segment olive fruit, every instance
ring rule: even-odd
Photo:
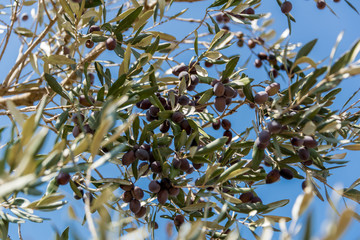
[[[183,95],[179,97],[178,102],[180,105],[185,106],[189,104],[190,100],[187,96]]]
[[[247,43],[248,47],[251,49],[255,47],[256,46],[256,42],[252,39],[249,39]]]
[[[313,162],[311,159],[303,162],[300,162],[305,166],[309,166],[313,164]]]
[[[218,23],[222,23],[223,21],[223,14],[221,13],[216,15],[216,20]]]
[[[24,21],[26,21],[30,18],[29,17],[27,13],[24,13],[21,18],[23,22]]]
[[[160,184],[161,188],[163,189],[167,189],[167,190],[171,188],[172,186],[171,182],[169,178],[162,178]]]
[[[135,152],[133,150],[129,150],[128,152],[123,155],[122,160],[122,164],[126,166],[127,166],[133,163],[136,159]]]
[[[310,154],[307,148],[305,147],[300,147],[298,150],[298,155],[301,160],[305,161],[309,159],[310,158]]]
[[[189,73],[187,71],[183,71],[179,73],[181,74],[178,75],[178,79],[181,80],[182,80],[184,77],[187,84],[189,80]]]
[[[234,97],[235,93],[235,91],[232,87],[228,86],[225,86],[225,90],[224,95],[226,97],[230,97],[230,98]]]
[[[160,110],[159,108],[155,106],[151,106],[149,109],[149,113],[152,117],[156,118],[157,117]]]
[[[190,165],[187,159],[183,158],[181,158],[180,161],[180,168],[181,170],[186,172],[190,167]]]
[[[197,85],[199,83],[199,79],[197,75],[193,74],[190,76],[191,84],[192,85]]]
[[[255,10],[252,8],[248,8],[244,10],[245,15],[246,14],[250,14],[249,15],[255,14]]]
[[[214,122],[212,124],[213,129],[216,130],[220,129],[221,123],[220,119],[219,119]]]
[[[190,135],[191,133],[192,128],[191,127],[188,121],[189,120],[184,119],[180,124],[180,127],[184,130],[186,131],[187,135]]]
[[[243,39],[240,39],[237,41],[237,45],[238,47],[242,47],[244,43]]]
[[[269,94],[267,95],[272,96],[279,92],[280,88],[280,84],[275,82],[273,83],[272,83],[268,86],[265,88],[265,91]]]
[[[91,33],[95,31],[100,31],[100,29],[101,31],[100,26],[96,25],[92,25],[89,29],[89,33]]]
[[[140,201],[136,199],[132,199],[130,202],[130,209],[133,213],[137,214],[140,210],[141,209],[141,205]]]
[[[267,142],[263,142],[265,143],[260,142],[259,138],[257,138],[254,143],[257,148],[260,149],[264,149],[269,145],[269,141]]]
[[[73,128],[72,133],[75,138],[79,136],[82,131],[80,127],[81,126],[75,125]]]
[[[146,207],[142,206],[139,211],[139,212],[135,214],[136,219],[137,218],[140,218],[144,216],[146,213]]]
[[[256,59],[254,63],[254,64],[256,68],[260,68],[262,65],[262,61],[260,59]]]
[[[185,219],[183,215],[176,215],[174,219],[174,225],[178,227],[182,225],[183,224]]]
[[[149,99],[145,99],[141,102],[140,107],[141,109],[145,110],[149,109],[152,105],[152,104]]]
[[[135,154],[136,158],[138,158],[140,160],[149,160],[149,155],[148,151],[145,150],[140,148],[141,149],[136,150]]]
[[[255,196],[251,199],[251,203],[262,203],[262,201],[259,197]]]
[[[282,125],[276,121],[274,120],[273,120],[267,124],[267,128],[269,131],[269,132],[273,134],[274,132],[275,134],[280,132],[282,129]]]
[[[268,96],[269,97],[267,92],[265,91],[261,91],[257,93],[254,98],[254,102],[258,104],[263,104],[268,100]]]
[[[288,14],[292,9],[292,3],[288,1],[284,1],[286,2],[283,2],[281,6],[281,10],[284,14]]]
[[[260,132],[259,135],[259,141],[262,143],[266,143],[270,141],[270,139],[271,135],[269,131],[265,130],[264,130]]]
[[[180,76],[178,75],[182,72],[187,72],[189,68],[189,67],[184,64],[180,64],[180,65],[175,66],[172,71],[172,73],[176,76]]]
[[[262,52],[259,52],[261,53],[257,53],[259,54],[257,55],[260,60],[266,60],[268,57],[266,53]]]
[[[231,142],[232,138],[232,132],[228,130],[227,130],[225,131],[224,131],[223,135],[224,137],[228,137],[228,139],[226,143],[227,144],[229,144]]]
[[[132,193],[129,191],[125,191],[123,194],[122,198],[125,203],[129,203],[133,198]]]
[[[214,95],[220,97],[224,95],[225,91],[225,87],[222,82],[218,82],[214,85],[213,92],[214,90]]]
[[[181,123],[184,119],[184,115],[180,112],[176,111],[178,112],[174,112],[172,115],[171,120],[176,123]]]
[[[316,140],[311,136],[304,136],[304,140],[303,138],[304,142],[303,145],[308,148],[313,148],[317,147],[318,144]]]
[[[326,2],[323,0],[317,0],[317,3],[316,4],[318,9],[324,9],[326,6]]]
[[[157,181],[154,180],[150,182],[148,188],[150,189],[148,190],[154,193],[158,193],[161,189],[161,186],[160,185]]]
[[[174,156],[172,163],[173,167],[177,169],[179,169],[181,164],[181,162],[179,158],[175,157]]]
[[[226,98],[224,97],[216,97],[214,101],[216,110],[220,112],[224,112],[224,111],[226,107]]]
[[[221,122],[221,127],[222,125],[223,129],[228,130],[231,128],[231,122],[229,120],[225,119],[224,118]]]
[[[266,177],[266,183],[269,184],[273,183],[279,180],[280,178],[280,174],[279,170],[275,169],[274,169],[268,173]]]
[[[132,183],[128,185],[120,185],[120,188],[124,190],[125,191],[132,191],[130,190],[134,189],[134,184]]]
[[[65,185],[69,182],[70,178],[70,177],[69,173],[63,172],[59,172],[59,173],[56,177],[55,179],[57,184],[60,185]]]
[[[239,199],[244,203],[252,202],[251,201],[251,200],[254,196],[252,192],[245,192],[247,193],[243,193],[241,194]]]
[[[140,200],[144,197],[144,193],[143,191],[140,187],[136,186],[133,191],[134,191],[134,198],[138,200]]]
[[[166,120],[160,125],[159,130],[163,133],[165,133],[169,131],[170,127],[170,122],[167,120]]]
[[[275,78],[278,76],[278,71],[276,69],[272,68],[269,72],[269,76]]]
[[[157,173],[161,173],[162,169],[161,163],[159,161],[155,161],[151,163],[150,167],[152,172]]]
[[[117,42],[114,38],[110,37],[106,40],[105,44],[107,49],[110,50],[114,50],[116,48]]]
[[[185,172],[188,174],[190,174],[194,172],[195,171],[194,167],[190,165],[189,169]]]
[[[193,167],[198,170],[199,169],[204,165],[200,163],[193,163]]]
[[[95,101],[93,97],[92,96],[88,96],[88,99],[91,101],[89,102],[84,95],[81,95],[79,98],[79,103],[84,106],[89,107],[93,105]]]
[[[160,204],[165,204],[168,199],[169,193],[168,195],[168,190],[164,189],[163,189],[159,191],[157,195],[157,199]]]
[[[299,147],[303,145],[304,141],[302,138],[294,137],[290,139],[290,141],[293,146],[295,146]]]
[[[176,196],[180,193],[180,189],[175,187],[170,187],[168,191],[170,196]]]
[[[288,180],[289,180],[293,179],[294,175],[293,177],[293,173],[290,169],[286,168],[282,168],[284,169],[281,169],[279,173],[281,174],[279,175]]]
[[[209,68],[213,66],[213,63],[206,61],[205,60],[205,65],[204,63],[205,67]]]
[[[94,42],[90,39],[89,39],[85,42],[85,46],[88,48],[93,48],[94,46]]]

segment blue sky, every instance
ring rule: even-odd
[[[309,56],[318,61],[328,57],[339,33],[344,30],[344,37],[338,49],[337,56],[347,50],[355,40],[359,39],[360,33],[357,23],[360,16],[350,9],[345,2],[335,3],[328,1],[339,17],[334,16],[328,9],[322,10],[317,9],[314,1],[292,0],[293,6],[292,14],[296,20],[292,25],[292,34],[289,40],[293,43],[300,42],[305,43],[317,37],[319,41]],[[74,201],[69,186],[60,187],[60,192],[66,194],[69,204],[60,211],[47,213],[37,212],[40,216],[52,218],[43,224],[27,223],[22,225],[22,232],[24,239],[50,239],[53,235],[53,227],[61,231],[70,224],[72,233],[83,234],[81,239],[86,239],[89,233],[81,227],[83,201]],[[258,192],[265,204],[282,199],[291,199],[290,204],[273,212],[273,215],[289,216],[296,197],[302,192],[301,181],[297,180],[288,181],[283,179],[271,185],[260,186]],[[346,167],[334,170],[332,175],[327,179],[331,186],[339,183],[347,187],[359,176],[358,171],[360,167],[359,152],[349,152],[345,159],[350,161]],[[271,12],[275,21],[272,26],[280,35],[287,27],[287,19],[281,12],[275,0],[264,0],[261,7],[255,11],[258,13]],[[351,94],[360,87],[360,78],[353,78],[344,81],[340,86],[342,90],[333,106],[334,110],[339,109]],[[309,210],[314,214],[315,231],[317,235],[321,234],[321,225],[326,212],[331,211],[328,203],[315,199]],[[184,8],[189,8],[188,12],[184,14],[183,18],[189,17],[198,18],[202,17],[198,9],[209,5],[209,1],[189,4],[174,3],[170,15],[179,11]],[[238,114],[228,119],[234,119],[237,124],[233,127],[240,131],[249,125],[249,117],[253,118],[254,113],[245,106]],[[180,38],[188,33],[189,29],[183,27],[183,23],[179,23],[175,21],[170,24],[165,24],[157,29],[173,34]],[[267,76],[265,70],[256,70],[252,67],[253,57],[246,72],[258,82],[264,80]],[[360,239],[360,234],[357,230],[360,226],[359,222],[353,221],[345,239]],[[74,221],[67,218],[68,206],[72,206],[78,214],[80,221]],[[232,49],[239,52],[241,56],[240,65],[245,62],[248,56],[248,49],[245,47]],[[157,232],[157,239],[164,239],[165,220]],[[17,240],[17,225],[10,225],[10,235]],[[194,52],[190,52],[181,56],[179,61],[188,62]],[[104,59],[119,60],[113,52],[104,54]],[[242,30],[241,26],[230,25],[231,30],[237,31]],[[107,174],[113,174],[110,167],[105,166],[103,171]],[[280,77],[276,80],[285,87],[286,81]],[[3,69],[10,69],[6,64],[12,61],[0,63]],[[360,4],[356,1],[352,1],[355,6],[360,9]],[[243,237],[252,238],[245,230]],[[15,59],[17,51],[7,59]],[[352,200],[345,200],[347,204],[352,205]],[[16,47],[16,40],[9,47]],[[209,74],[215,74],[214,70],[209,70]],[[5,124],[5,119],[1,116],[1,122]],[[255,51],[262,51],[259,47]],[[343,201],[339,208],[343,207]]]

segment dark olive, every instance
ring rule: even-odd
[[[56,177],[55,179],[57,184],[60,185],[65,185],[69,182],[70,178],[70,177],[69,173],[65,172],[59,172],[59,173]]]

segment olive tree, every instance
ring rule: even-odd
[[[0,226],[2,239],[13,238],[7,234],[10,226],[18,224],[21,239],[21,225],[29,221],[43,223],[42,211],[57,211],[68,203],[61,185],[70,185],[75,199],[83,201],[83,223],[94,239],[131,238],[134,234],[149,238],[156,236],[159,218],[169,219],[179,232],[179,239],[237,239],[245,230],[268,239],[278,222],[283,238],[288,239],[295,236],[297,223],[313,196],[323,199],[324,193],[330,205],[337,211],[327,189],[334,189],[339,196],[360,203],[360,193],[355,188],[360,182],[354,175],[354,184],[344,189],[337,189],[326,182],[333,169],[345,165],[346,150],[360,150],[359,125],[359,101],[356,89],[340,111],[331,105],[337,100],[340,82],[360,74],[359,58],[360,40],[338,58],[334,58],[337,47],[342,37],[341,33],[326,61],[309,58],[309,54],[316,45],[316,39],[300,45],[288,41],[288,37],[295,28],[291,1],[276,0],[288,24],[288,29],[280,35],[271,30],[269,15],[258,10],[262,0],[224,0],[208,1],[207,5],[197,0],[154,1],[58,0],[7,0],[1,2],[0,8],[4,17],[1,21],[0,59],[2,63],[12,61],[14,54],[18,54],[8,69],[2,68],[0,111],[2,126],[2,140],[0,166]],[[281,180],[302,179],[304,192],[297,199],[291,216],[276,216],[268,213],[289,203],[289,199],[279,199],[275,202],[263,202],[257,187]],[[328,239],[339,238],[352,218],[360,218],[352,209],[346,209],[333,223],[335,227],[328,234]],[[184,37],[161,31],[162,25],[184,26]],[[189,8],[197,8],[197,15],[192,18],[182,17],[188,9],[180,10],[185,1]],[[313,7],[333,11],[324,0],[317,0]],[[67,239],[70,231],[66,229],[56,234],[58,239]],[[248,118],[246,127],[237,125],[236,118]],[[307,237],[311,235],[311,220],[303,230]],[[349,4],[349,11],[357,11],[349,0],[334,4]],[[247,71],[247,66],[253,62],[258,71]],[[260,80],[256,72],[266,72],[267,78]],[[320,191],[319,184],[323,184],[326,188]],[[233,31],[234,26],[243,31]],[[285,223],[290,221],[289,231]]]

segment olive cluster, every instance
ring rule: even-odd
[[[197,164],[191,165],[187,159],[185,158],[179,158],[176,156],[174,156],[172,163],[173,167],[187,173],[188,174],[190,174],[196,170],[194,169],[200,169],[202,166],[202,164]]]
[[[309,149],[314,148],[316,148],[318,144],[316,140],[311,136],[305,136],[302,138],[298,137],[294,137],[290,139],[291,144],[295,147],[297,147],[297,151],[299,158],[303,161],[302,163],[307,166],[311,165],[312,163],[312,159],[311,161],[310,156]]]
[[[251,192],[242,193],[239,198],[243,203],[262,203],[262,201],[260,197],[254,195],[253,192],[249,191]]]
[[[220,126],[225,130],[223,134],[223,136],[229,137],[226,143],[227,144],[229,144],[231,142],[232,136],[232,132],[230,131],[231,127],[231,122],[229,120],[225,119],[222,119],[221,122],[219,118],[218,120],[212,123],[212,126],[214,130],[219,130],[220,128]]]
[[[84,119],[85,119],[83,114],[78,113],[74,113],[72,117],[72,122],[73,120],[74,126],[72,132],[72,133],[75,138],[78,137],[81,132],[87,133],[94,134],[95,132],[90,126],[88,123],[84,123]]]
[[[116,39],[112,37],[108,37],[105,42],[105,45],[107,49],[111,51],[115,49],[117,45],[118,44]],[[89,29],[89,33],[98,32],[102,31],[101,30],[100,26],[96,25],[91,25]],[[94,42],[90,39],[89,39],[85,42],[85,46],[88,48],[93,48],[94,46]]]
[[[261,91],[255,94],[254,98],[254,102],[260,105],[265,103],[269,100],[269,96],[272,96],[278,93],[280,89],[280,84],[275,82],[273,83],[272,83],[265,88],[265,91]]]
[[[169,197],[170,196],[176,197],[179,194],[180,190],[180,189],[173,185],[169,179],[167,178],[162,178],[160,182],[160,184],[158,181],[154,180],[150,182],[148,187],[150,192],[157,194],[157,199],[160,204],[165,204]]]
[[[185,79],[186,85],[186,89],[189,91],[193,91],[198,84],[199,82],[199,80],[195,66],[199,64],[197,62],[196,65],[193,61],[190,65],[190,67],[184,64],[181,64],[174,67],[172,71],[173,74],[178,77],[180,81],[184,79]]]
[[[231,104],[232,103],[232,99],[236,97],[238,93],[231,87],[225,84],[229,83],[230,81],[227,77],[226,79],[214,80],[211,84],[215,96],[214,105],[217,111],[221,112],[225,112],[226,106]]]
[[[130,185],[121,185],[120,187],[125,191],[123,194],[122,198],[125,203],[129,203],[129,205],[130,211],[134,213],[137,218],[141,218],[145,215],[147,210],[146,207],[142,206],[140,200],[143,199],[144,195],[144,191],[139,187],[131,183]]]

